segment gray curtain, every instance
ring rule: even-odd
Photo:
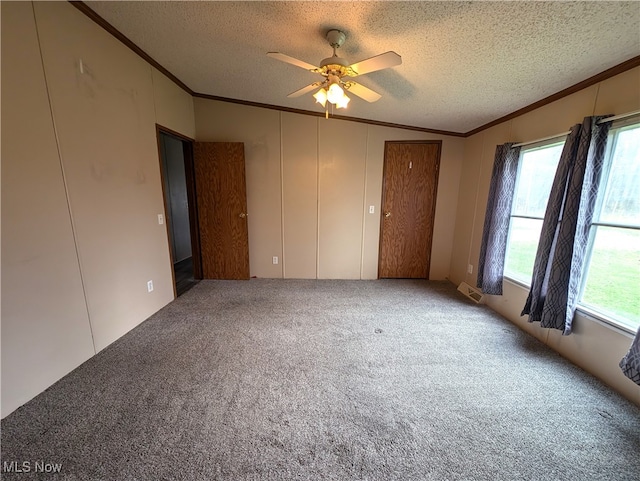
[[[610,123],[596,124],[602,117],[586,117],[583,122],[572,127],[565,144],[555,176],[545,214],[535,261],[530,291],[522,315],[529,314],[529,322],[540,322],[542,327],[562,330],[565,336],[571,333],[573,316],[578,299],[590,226],[600,180],[606,144]]]
[[[483,232],[478,269],[477,285],[485,294],[502,295],[502,288],[505,258],[510,216],[512,207],[520,151],[520,147],[512,148],[513,142],[497,146],[490,185]]]
[[[640,385],[640,328],[639,328],[634,340],[629,351],[620,363],[620,367],[625,375],[637,384]]]

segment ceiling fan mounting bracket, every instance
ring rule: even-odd
[[[328,72],[338,72],[342,75],[346,75],[350,69],[348,61],[340,57],[330,57],[322,60],[320,64],[320,71],[325,73]]]
[[[332,29],[327,32],[326,37],[327,41],[329,42],[330,46],[336,49],[342,46],[346,39],[346,33],[336,29]]]

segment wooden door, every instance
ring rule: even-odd
[[[194,153],[197,203],[200,234],[200,244],[203,279],[249,279],[249,259],[244,144],[240,143],[196,142],[194,146]]]
[[[379,263],[379,278],[421,278],[428,279],[429,273],[439,166],[441,142],[386,142],[385,146]]]

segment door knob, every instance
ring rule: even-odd
[[[385,218],[389,218],[391,216],[391,212],[385,212],[384,215]]]
[[[245,213],[240,213],[239,216],[241,218],[245,218],[249,215]]]

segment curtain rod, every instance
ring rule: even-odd
[[[599,124],[613,121],[618,120],[637,115],[640,115],[640,110],[636,110],[638,111],[633,111],[628,113],[622,114],[616,116],[604,118],[597,122]]]
[[[570,132],[571,131],[566,131],[568,132],[565,132],[546,137],[530,141],[515,144],[511,147],[518,147],[532,144],[540,142],[557,138],[567,136]]]
[[[564,132],[550,136],[534,140],[515,144],[511,147],[518,147],[532,144],[561,137],[568,135],[571,131],[566,131],[568,132]],[[640,110],[605,118],[598,121],[598,124],[609,122],[626,118],[631,117],[636,115],[640,115]]]

